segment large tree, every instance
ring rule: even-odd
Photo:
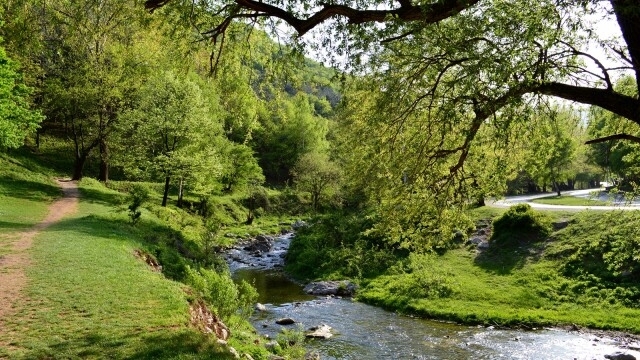
[[[162,206],[166,206],[171,179],[178,179],[180,188],[179,201],[182,197],[182,182],[189,179],[194,183],[217,179],[221,171],[221,166],[219,146],[222,141],[222,126],[214,99],[205,99],[201,89],[193,77],[175,74],[169,70],[152,77],[140,90],[134,109],[122,115],[124,119],[120,125],[120,136],[128,154],[123,164],[127,169],[134,170],[148,178],[162,177],[165,182]]]

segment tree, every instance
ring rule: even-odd
[[[134,50],[139,29],[139,16],[143,15],[133,1],[104,0],[88,2],[71,2],[63,0],[57,0],[26,8],[35,13],[32,17],[42,26],[32,35],[39,39],[39,43],[29,45],[37,49],[40,58],[38,62],[41,82],[41,103],[49,122],[61,124],[73,142],[75,161],[72,178],[79,181],[84,175],[84,166],[91,154],[97,149],[100,154],[100,180],[107,181],[109,166],[109,139],[119,118],[119,114],[130,105],[129,101],[140,81],[140,74],[146,66],[139,58]]]
[[[238,187],[244,186],[248,184],[259,185],[264,181],[264,175],[254,156],[251,148],[246,145],[240,144],[230,143],[224,151],[224,156],[225,162],[221,180],[224,187],[224,191],[231,192]]]
[[[16,148],[23,145],[25,137],[35,132],[43,117],[39,111],[32,110],[29,101],[29,96],[32,90],[24,84],[16,63],[9,59],[5,51],[4,47],[0,46],[0,148]]]
[[[312,206],[314,210],[318,210],[321,198],[329,196],[331,192],[335,193],[339,184],[340,178],[340,171],[338,167],[334,162],[330,161],[326,154],[315,152],[303,154],[298,160],[292,170],[292,174],[295,184],[299,190],[306,191],[311,194]]]
[[[222,127],[217,117],[212,99],[206,102],[197,83],[187,77],[183,79],[170,71],[165,71],[150,79],[140,91],[138,102],[133,110],[124,115],[120,132],[122,138],[127,140],[129,158],[124,167],[132,167],[137,169],[139,173],[154,177],[161,174],[165,182],[162,205],[166,207],[171,178],[176,176],[179,180],[179,203],[182,198],[182,185],[185,180],[204,181],[217,178],[221,171],[220,159],[218,149],[219,145],[222,141]]]
[[[539,108],[534,121],[534,129],[528,139],[529,149],[529,159],[527,166],[529,174],[540,184],[551,184],[559,197],[561,195],[561,182],[576,175],[569,173],[573,170],[571,165],[575,159],[578,144],[576,135],[579,118],[569,110],[556,107],[550,107],[545,109]]]

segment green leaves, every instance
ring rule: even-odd
[[[18,71],[18,67],[6,54],[4,47],[0,46],[0,149],[5,148],[16,148],[23,145],[25,137],[35,132],[39,124],[44,118],[40,112],[31,109],[29,98],[31,89],[24,84],[21,75]]]

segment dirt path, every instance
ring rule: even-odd
[[[77,209],[79,194],[76,182],[62,180],[58,180],[58,183],[61,187],[63,191],[63,197],[55,201],[49,208],[48,215],[39,223],[30,229],[17,233],[12,234],[12,238],[16,239],[11,246],[8,254],[0,258],[0,334],[3,334],[3,323],[5,319],[14,314],[16,310],[15,306],[20,300],[24,298],[23,289],[25,288],[27,281],[25,270],[31,263],[30,255],[28,251],[32,244],[35,237],[43,230],[49,226],[61,220],[65,216],[75,213]],[[6,345],[0,339],[0,346]]]

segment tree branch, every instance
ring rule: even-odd
[[[347,18],[349,24],[360,24],[372,22],[386,22],[392,19],[398,19],[406,22],[417,21],[422,21],[426,23],[434,23],[455,15],[479,2],[481,0],[441,0],[435,3],[421,6],[413,5],[410,0],[399,0],[400,7],[386,10],[367,10],[355,9],[348,6],[336,4],[324,4],[322,8],[315,13],[305,19],[297,17],[290,11],[260,1],[250,0],[234,0],[238,8],[252,12],[245,14],[231,14],[230,18],[245,17],[262,17],[266,16],[279,18],[287,23],[295,29],[299,36],[302,36],[315,27],[333,17],[338,16]],[[145,7],[152,11],[167,4],[171,0],[145,0]]]
[[[612,140],[628,140],[633,142],[640,143],[640,137],[628,134],[622,133],[594,139],[585,142],[585,144],[593,144],[605,142]]]
[[[533,88],[531,92],[555,96],[580,103],[598,106],[630,120],[640,125],[640,102],[638,99],[608,90],[595,88],[570,85],[554,82],[545,83]]]

